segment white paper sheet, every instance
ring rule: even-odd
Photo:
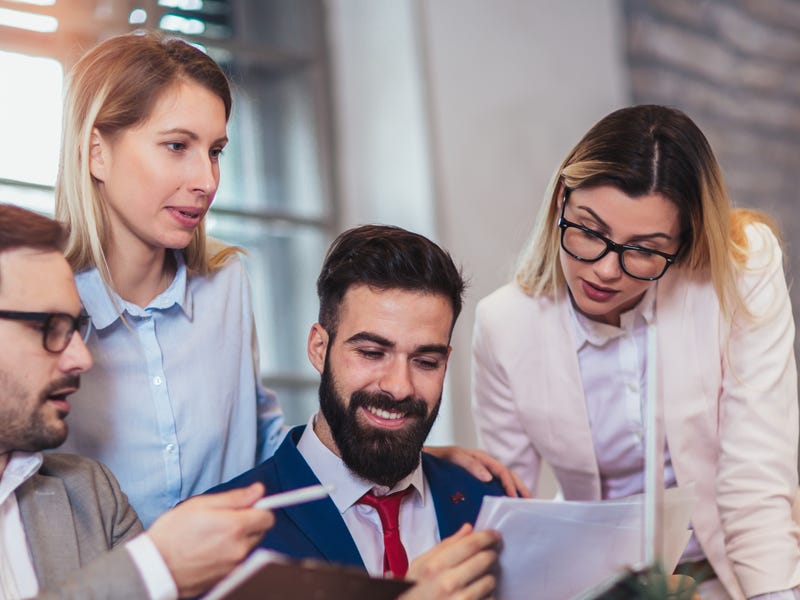
[[[500,576],[497,600],[565,600],[579,596],[588,589],[622,571],[641,566],[643,530],[643,494],[619,500],[609,501],[576,502],[496,497],[485,497],[475,527],[479,529],[496,529],[503,535],[503,548],[499,558]],[[688,488],[671,488],[665,491],[663,517],[664,528],[662,561],[666,572],[672,572],[691,535],[689,520],[695,501],[693,486]]]

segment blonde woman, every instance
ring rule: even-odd
[[[219,66],[200,50],[183,41],[150,33],[122,35],[102,42],[81,58],[70,75],[65,105],[64,131],[56,196],[56,215],[70,230],[66,256],[75,271],[79,294],[95,328],[88,342],[97,366],[83,378],[81,390],[73,396],[71,434],[63,449],[94,458],[111,467],[146,526],[178,502],[233,477],[271,456],[286,431],[277,401],[260,383],[256,338],[249,281],[236,248],[206,241],[204,219],[219,185],[219,159],[228,140],[226,128],[232,103],[228,81]],[[485,463],[513,487],[510,474],[482,453],[446,448],[439,451],[486,479]]]
[[[655,374],[666,434],[664,474],[666,486],[695,484],[698,500],[692,519],[694,533],[678,569],[704,581],[699,589],[704,598],[800,598],[800,549],[797,520],[791,513],[798,494],[797,464],[798,419],[796,370],[793,351],[794,326],[778,240],[764,215],[731,208],[717,161],[704,135],[684,113],[662,106],[636,106],[615,111],[596,124],[564,159],[547,194],[530,243],[523,253],[514,281],[482,300],[478,306],[473,341],[473,399],[480,436],[487,450],[520,474],[525,484],[535,489],[542,460],[552,466],[566,500],[613,499],[644,491],[644,404],[648,374]]]
[[[205,243],[204,219],[219,184],[219,158],[228,140],[226,126],[231,110],[231,93],[225,76],[213,59],[185,42],[152,35],[122,35],[102,42],[81,58],[70,75],[64,113],[64,131],[56,196],[56,217],[70,227],[66,257],[75,271],[79,293],[95,327],[88,344],[95,359],[95,368],[85,376],[71,406],[71,434],[63,449],[100,460],[112,468],[146,527],[162,513],[184,499],[241,472],[272,454],[282,437],[283,419],[275,398],[261,387],[249,281],[235,248]]]

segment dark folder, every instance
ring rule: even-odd
[[[293,559],[281,554],[259,549],[205,596],[203,600],[271,600],[289,598],[296,600],[338,600],[344,598],[351,600],[394,600],[413,585],[407,581],[371,577],[365,571],[349,566],[336,565],[319,561]]]

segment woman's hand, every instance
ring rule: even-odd
[[[532,494],[516,474],[484,451],[476,449],[469,449],[456,446],[440,446],[438,447],[425,447],[425,451],[439,458],[460,466],[465,469],[481,481],[488,482],[495,478],[499,480],[506,494],[512,497],[530,498]]]

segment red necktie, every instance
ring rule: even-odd
[[[370,491],[360,498],[357,503],[374,507],[378,513],[382,525],[385,551],[384,556],[384,574],[389,574],[398,579],[404,578],[408,569],[408,557],[400,539],[399,526],[399,508],[404,497],[413,489],[409,487],[403,490],[384,496],[376,496]]]

